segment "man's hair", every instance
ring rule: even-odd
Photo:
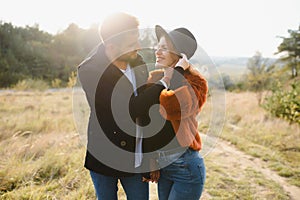
[[[120,12],[116,13],[115,13],[105,18],[102,24],[99,28],[99,30],[100,36],[103,42],[107,41],[108,39],[121,33],[124,32],[134,29],[137,29],[139,25],[139,23],[136,17],[133,16],[126,13]]]

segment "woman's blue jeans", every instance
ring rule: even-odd
[[[206,175],[206,171],[204,161],[199,152],[191,149],[187,149],[181,156],[169,165],[161,169],[161,175],[158,184],[158,190],[159,200],[199,200],[201,196],[203,189],[205,181]],[[168,159],[168,156],[158,158],[160,162],[164,162]]]
[[[117,178],[118,177],[105,176],[101,174],[91,171],[90,170],[90,174],[95,188],[96,194],[98,200],[116,200],[118,199],[117,194],[118,188],[117,184],[119,179],[125,192],[127,197],[127,200],[148,200],[149,198],[149,184],[145,182],[142,182],[142,178],[141,174],[135,174],[134,176]]]

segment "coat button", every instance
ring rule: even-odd
[[[117,132],[115,131],[112,133],[117,134]]]
[[[120,144],[122,147],[126,146],[126,140],[125,142],[124,140],[120,142]]]

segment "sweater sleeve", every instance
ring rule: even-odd
[[[159,98],[161,106],[160,108],[160,112],[163,117],[168,120],[178,120],[186,118],[194,114],[199,112],[206,100],[207,91],[208,89],[206,80],[200,76],[191,75],[187,75],[188,84],[180,87],[174,90],[168,90],[170,91],[164,90],[162,91]]]

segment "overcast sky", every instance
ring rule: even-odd
[[[209,56],[243,56],[250,57],[254,55],[256,51],[260,51],[264,57],[275,57],[273,54],[282,40],[276,36],[288,36],[287,29],[297,29],[300,23],[300,0],[193,0],[178,1],[156,0],[147,1],[145,0],[110,0],[106,1],[94,0],[75,1],[57,0],[12,0],[6,1],[2,0],[0,10],[0,21],[7,22],[11,22],[13,25],[20,26],[39,24],[40,29],[54,34],[65,29],[70,23],[74,23],[83,28],[87,28],[94,24],[100,24],[104,17],[114,12],[123,11],[131,14],[135,16],[139,19],[141,28],[153,28],[155,24],[159,24],[169,31],[179,27],[185,27],[191,30],[195,35],[199,45],[204,49]]]

